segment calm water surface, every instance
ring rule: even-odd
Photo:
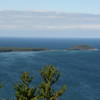
[[[4,53],[0,53],[0,82],[1,80],[3,84],[4,82],[4,88],[0,89],[0,98],[13,98],[15,92],[14,91],[13,87],[14,85],[19,79],[20,74],[25,71],[29,71],[30,72],[36,76],[34,82],[33,81],[34,85],[35,85],[39,84],[40,80],[39,70],[45,65],[50,64],[56,65],[58,69],[59,69],[62,74],[62,75],[59,81],[56,86],[57,89],[59,89],[61,85],[65,84],[68,86],[68,90],[61,98],[61,100],[67,100],[65,99],[72,100],[100,100],[100,51],[64,51],[63,49],[69,47],[80,44],[88,44],[98,48],[100,47],[100,40],[98,39],[55,39],[9,39],[5,38],[1,39],[0,40],[0,46],[3,47],[8,47],[6,46],[13,47],[46,47],[52,49],[61,49],[63,50],[61,51],[52,51],[32,52],[16,52]]]

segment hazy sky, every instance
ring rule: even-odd
[[[58,38],[60,37],[64,38],[69,37],[100,37],[100,0],[0,0],[0,37],[54,37]]]
[[[38,10],[42,10],[57,11],[72,12],[88,13],[100,13],[100,0],[0,0],[0,9],[3,10],[33,10],[33,9]]]

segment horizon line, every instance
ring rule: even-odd
[[[40,39],[100,39],[100,37],[14,37],[16,36],[9,37],[4,36],[0,37],[1,38],[27,38]]]

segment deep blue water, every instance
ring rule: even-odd
[[[0,38],[0,47],[30,47],[37,48],[41,48],[45,47],[43,48],[56,49],[64,49],[68,47],[72,47],[72,46],[85,44],[87,45],[91,45],[91,46],[100,48],[100,39],[76,39],[78,38],[74,39],[76,38],[70,39],[72,38],[66,39],[54,39],[56,38],[52,39],[48,38],[49,39],[43,38]]]
[[[55,65],[59,69],[62,74],[62,75],[59,81],[56,85],[57,90],[58,89],[62,86],[61,85],[65,84],[68,86],[68,90],[61,98],[61,100],[100,100],[100,51],[64,51],[63,49],[69,47],[80,44],[88,44],[94,47],[100,48],[100,39],[20,39],[11,39],[4,38],[0,39],[0,46],[5,47],[9,46],[10,47],[45,47],[53,49],[61,49],[63,50],[61,51],[50,51],[30,52],[16,52],[4,53],[0,53],[0,81],[4,84],[4,88],[0,89],[0,98],[9,98],[13,97],[14,93],[14,90],[12,85],[14,85],[19,79],[20,74],[25,71],[29,71],[30,72],[36,76],[33,83],[36,85],[40,82],[39,70],[45,65],[51,64]]]

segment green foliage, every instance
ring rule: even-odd
[[[34,88],[30,86],[31,82],[33,81],[33,77],[31,76],[30,75],[28,72],[24,72],[21,77],[21,80],[17,83],[15,87],[16,93],[16,100],[42,100],[40,99],[45,100],[58,100],[58,97],[62,95],[65,91],[66,90],[66,86],[65,85],[60,88],[60,89],[56,91],[55,89],[54,91],[54,87],[53,85],[58,81],[60,76],[60,72],[56,69],[57,68],[51,65],[47,65],[49,66],[45,66],[42,70],[41,68],[40,74],[42,79],[42,81],[37,88]]]
[[[60,72],[56,69],[57,68],[51,65],[47,65],[49,66],[46,66],[40,71],[42,79],[43,79],[43,81],[47,83],[50,82],[51,85],[55,83],[59,80],[60,74]]]
[[[0,83],[0,88],[2,88],[1,84]]]
[[[16,99],[19,100],[37,100],[37,97],[35,96],[36,90],[36,88],[30,87],[30,85],[31,81],[32,83],[33,77],[32,78],[28,72],[24,72],[21,77],[21,81],[18,82],[15,87],[16,93]]]
[[[4,87],[2,86],[4,85],[0,84],[0,88]]]
[[[58,97],[62,95],[65,91],[66,90],[66,86],[65,85],[61,87],[63,88],[59,89],[61,90],[55,91],[52,86],[58,81],[60,76],[60,72],[56,69],[57,68],[51,65],[47,66],[46,66],[41,70],[40,74],[41,72],[41,76],[43,80],[43,81],[40,85],[40,94],[43,99],[48,100],[57,100]]]

